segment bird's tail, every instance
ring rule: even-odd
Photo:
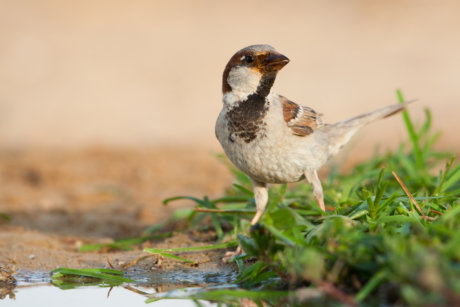
[[[330,157],[338,153],[343,146],[348,143],[352,136],[362,127],[378,119],[385,118],[402,111],[411,102],[406,102],[383,107],[357,116],[347,120],[324,126],[322,130],[328,133],[329,144],[328,153]]]

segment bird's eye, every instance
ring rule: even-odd
[[[251,63],[254,62],[254,58],[250,55],[246,55],[244,59],[247,63]]]

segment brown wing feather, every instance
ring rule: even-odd
[[[299,105],[291,101],[286,98],[281,96],[280,98],[283,108],[283,116],[286,123],[288,127],[290,127],[293,132],[293,134],[301,136],[306,136],[310,134],[315,130],[323,125],[322,119],[320,114],[319,114],[311,108]]]

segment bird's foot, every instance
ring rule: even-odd
[[[243,252],[243,251],[241,247],[242,246],[238,246],[236,250],[233,252],[226,252],[225,256],[222,258],[222,262],[224,263],[228,263],[235,257],[242,254]]]

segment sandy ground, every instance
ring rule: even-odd
[[[173,196],[184,195],[216,197],[222,195],[224,188],[231,183],[231,177],[227,169],[211,153],[204,150],[191,150],[184,148],[136,149],[99,149],[63,151],[30,150],[24,151],[0,151],[0,212],[7,214],[12,220],[0,222],[0,265],[9,265],[21,270],[49,270],[59,267],[92,267],[107,266],[107,256],[113,265],[117,266],[128,263],[141,255],[141,250],[125,252],[95,253],[81,253],[76,250],[84,243],[106,243],[118,238],[137,236],[148,226],[168,219],[174,209],[193,205],[189,202],[177,202],[167,206],[162,205],[162,199]],[[174,247],[200,245],[203,240],[212,244],[216,238],[208,235],[182,234],[165,240],[151,243],[143,246]],[[196,261],[206,263],[213,254],[211,256],[192,255]],[[205,261],[198,257],[209,257]]]

